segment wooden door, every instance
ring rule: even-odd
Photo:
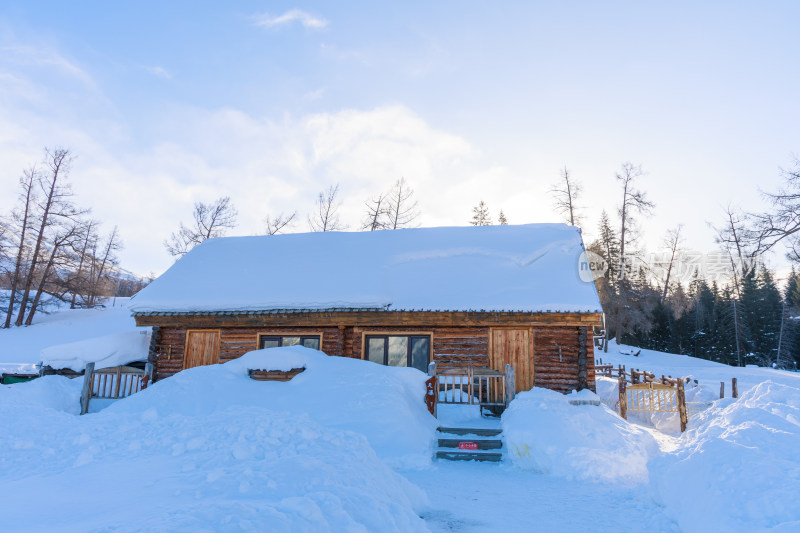
[[[534,372],[529,329],[492,329],[490,363],[491,367],[504,372],[506,363],[515,367],[515,376],[516,392],[530,390],[534,384]]]
[[[197,366],[215,364],[219,362],[219,346],[220,334],[219,330],[187,330],[185,355],[184,358],[184,368],[191,368]]]

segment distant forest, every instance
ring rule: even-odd
[[[784,186],[780,191],[764,194],[773,206],[769,212],[755,213],[727,209],[716,229],[717,252],[701,254],[683,249],[684,226],[678,224],[664,236],[662,252],[650,253],[640,247],[639,218],[650,214],[656,206],[640,187],[644,172],[640,166],[625,162],[615,176],[619,189],[619,203],[614,218],[603,212],[597,226],[597,238],[586,247],[595,257],[595,282],[605,312],[607,336],[623,344],[688,355],[733,365],[751,364],[796,369],[800,360],[800,277],[793,267],[785,283],[779,284],[774,273],[765,266],[763,259],[770,252],[786,253],[793,266],[800,261],[800,161],[794,161],[791,169],[783,170]],[[580,210],[580,184],[565,168],[552,191],[556,209],[569,224],[583,226]]]

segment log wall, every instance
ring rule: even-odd
[[[221,327],[219,362],[223,363],[256,349],[259,334],[301,335],[322,334],[322,351],[329,355],[362,358],[364,334],[430,334],[432,338],[432,355],[439,368],[448,368],[468,366],[489,366],[490,327],[460,327],[449,325],[441,327],[376,326],[274,327]],[[564,392],[574,390],[580,387],[579,342],[581,325],[561,325],[545,326],[530,326],[533,348],[534,385]],[[156,333],[156,380],[171,376],[183,369],[186,330],[197,328],[193,326],[161,326]],[[595,375],[591,327],[585,337],[587,388],[595,391]]]

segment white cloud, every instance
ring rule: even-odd
[[[280,15],[271,15],[268,13],[259,14],[253,16],[254,24],[258,26],[267,27],[275,27],[288,25],[297,22],[306,28],[313,29],[323,29],[329,25],[329,21],[323,18],[312,15],[304,11],[297,9],[291,9]]]
[[[55,50],[48,48],[14,44],[14,45],[0,47],[0,57],[6,62],[26,66],[41,66],[51,68],[80,82],[90,89],[97,89],[94,81],[89,74]]]
[[[155,76],[165,79],[172,79],[173,76],[172,73],[163,67],[155,65],[157,66],[147,66],[143,67],[146,71]]]

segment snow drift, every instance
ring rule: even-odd
[[[658,496],[685,532],[727,531],[794,531],[800,531],[800,507],[796,505],[797,490],[800,485],[800,463],[796,460],[800,439],[800,388],[766,381],[748,390],[737,400],[718,400],[713,407],[698,415],[692,422],[676,452],[654,460],[651,465],[655,488]]]
[[[648,433],[628,423],[603,405],[571,405],[569,399],[600,400],[595,394],[587,390],[566,396],[551,390],[535,388],[530,391],[519,393],[502,416],[502,423],[509,459],[519,468],[575,479],[586,479],[594,481],[648,482],[647,461],[658,452],[657,442]]]
[[[225,364],[196,367],[185,370],[108,409],[114,412],[140,411],[143,404],[156,409],[161,414],[177,413],[198,415],[232,407],[260,405],[275,411],[308,417],[324,426],[353,431],[364,435],[379,456],[392,466],[411,468],[428,466],[431,461],[436,421],[427,411],[424,402],[426,375],[416,369],[390,367],[360,360],[328,356],[321,352],[300,346],[256,350]],[[301,367],[307,369],[288,382],[261,382],[249,379],[247,369],[288,370]]]
[[[328,357],[312,349],[293,347],[256,351],[227,364],[192,368],[94,414],[76,417],[81,381],[55,376],[0,388],[0,484],[3,488],[2,509],[3,527],[10,531],[423,531],[428,530],[417,514],[426,506],[426,495],[383,462],[417,465],[430,460],[435,421],[426,411],[422,400],[424,375],[413,369],[395,369],[367,362]],[[257,382],[247,377],[247,368],[284,369],[306,367],[292,382]]]

